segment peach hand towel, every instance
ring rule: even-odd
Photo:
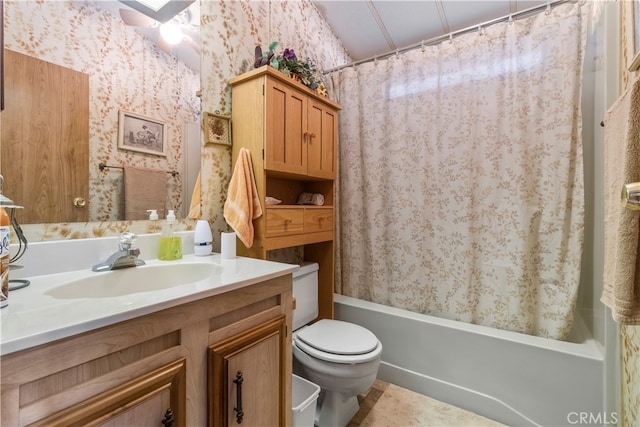
[[[634,325],[640,324],[640,253],[640,211],[633,211],[626,208],[621,204],[621,192],[624,184],[640,181],[640,78],[637,78],[626,92],[614,103],[605,116],[604,161],[605,225],[604,284],[601,301],[612,310],[612,317],[621,324]]]
[[[248,249],[253,245],[254,233],[253,220],[262,215],[262,210],[255,182],[250,153],[246,148],[241,148],[234,169],[227,193],[227,199],[224,206],[224,218],[237,234],[238,237]]]
[[[141,168],[130,166],[124,166],[124,182],[125,220],[140,220],[149,218],[148,209],[156,209],[160,218],[164,218],[166,206],[167,192],[167,175],[165,171],[152,169]]]

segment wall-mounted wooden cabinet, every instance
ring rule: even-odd
[[[313,96],[274,78],[266,78],[265,85],[266,116],[265,161],[265,170],[326,179],[335,179],[337,140],[337,108],[317,100]]]
[[[319,263],[319,318],[333,318],[335,184],[338,147],[338,113],[340,105],[322,96],[271,67],[265,66],[231,79],[232,95],[233,163],[237,160],[240,147],[250,151],[258,191],[264,214],[254,221],[255,236],[252,248],[247,248],[238,240],[238,254],[266,260],[268,251],[304,245],[304,259]],[[323,194],[324,205],[297,205],[298,197],[302,192]],[[282,204],[266,205],[266,197],[282,200]]]

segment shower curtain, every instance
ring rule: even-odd
[[[583,173],[580,102],[582,67],[586,36],[587,6],[576,4],[559,5],[549,12],[496,25],[446,41],[331,73],[327,78],[331,95],[341,103],[340,136],[336,291],[342,294],[427,314],[562,340],[571,328],[580,275],[584,220]]]

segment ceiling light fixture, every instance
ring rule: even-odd
[[[161,24],[159,28],[160,34],[165,41],[171,45],[175,45],[181,42],[184,36],[179,26],[174,20]]]
[[[161,23],[167,22],[177,15],[193,3],[196,0],[120,0],[121,3],[125,4],[151,18]]]

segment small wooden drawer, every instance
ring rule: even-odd
[[[333,208],[312,208],[314,209],[306,208],[304,215],[304,232],[316,232],[333,230],[334,225],[333,222]]]
[[[304,222],[304,212],[303,208],[292,208],[290,209],[267,209],[266,218],[266,234],[269,236],[291,234],[299,233],[303,232]]]

